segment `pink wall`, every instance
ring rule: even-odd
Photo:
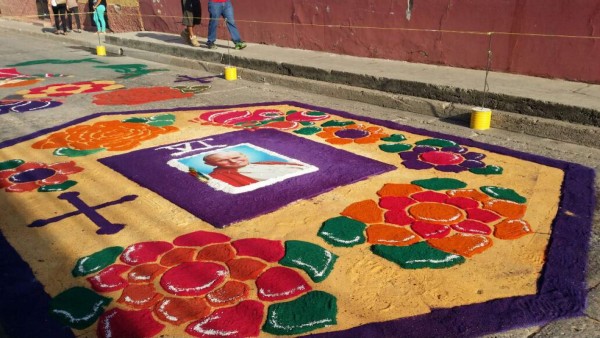
[[[593,83],[600,83],[600,21],[600,2],[589,0],[385,0],[233,0],[235,15],[244,41],[367,57],[391,59],[485,70],[490,39],[486,32],[498,32],[491,35],[493,61],[491,70]],[[138,30],[178,33],[182,28],[180,21],[181,9],[180,0],[139,0],[139,7],[114,7],[109,0],[108,12],[111,28],[116,32]],[[35,14],[35,0],[0,0],[0,9],[3,16]],[[207,0],[202,0],[204,24],[195,30],[199,36],[206,37],[207,23]],[[406,16],[409,2],[413,3],[410,19]],[[219,37],[226,38],[228,33],[220,26]]]

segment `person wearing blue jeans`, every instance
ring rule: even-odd
[[[94,0],[93,9],[94,9],[93,14],[93,18],[97,28],[99,34],[105,34],[106,32],[106,23],[104,18],[106,9],[106,0]]]
[[[217,36],[217,31],[218,21],[221,16],[225,19],[230,36],[235,45],[235,49],[239,50],[245,48],[246,44],[242,40],[234,19],[234,14],[233,7],[230,0],[209,0],[208,7],[210,18],[208,29],[207,48],[212,49],[218,48],[215,44]]]

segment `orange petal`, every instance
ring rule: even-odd
[[[345,208],[341,213],[341,215],[346,216],[365,223],[374,223],[383,221],[383,214],[382,210],[378,206],[376,201],[370,200],[367,200],[354,203]]]
[[[529,234],[533,232],[530,226],[526,221],[522,220],[508,219],[510,220],[505,220],[495,226],[494,232],[494,236],[500,239],[510,240],[519,238],[525,235]]]
[[[155,306],[154,311],[155,315],[161,320],[176,325],[180,325],[195,319],[200,319],[209,315],[212,310],[203,297],[195,297],[193,298],[165,298]]]
[[[249,293],[250,288],[244,283],[237,281],[228,281],[220,288],[212,291],[205,296],[210,305],[215,306],[222,306],[234,304],[238,302],[247,298]]]
[[[409,184],[394,184],[388,183],[383,186],[377,193],[380,197],[391,196],[403,197],[407,197],[416,192],[422,191],[423,189],[417,185]]]
[[[192,248],[175,248],[164,254],[159,263],[164,266],[169,266],[167,267],[178,265],[184,262],[189,262],[193,261],[196,253],[196,250]]]
[[[266,264],[254,259],[250,258],[240,258],[231,260],[226,263],[230,270],[230,275],[232,279],[242,280],[242,281],[246,280],[255,279],[260,275],[265,268]]]
[[[353,142],[353,140],[344,138],[333,137],[325,140],[329,143],[332,144],[336,144],[343,145],[348,144]]]
[[[433,247],[446,252],[468,257],[478,254],[486,250],[494,244],[491,239],[485,236],[479,235],[473,235],[458,233],[457,234],[443,238],[433,238],[428,240],[428,243]]]
[[[206,247],[200,250],[197,257],[197,260],[207,260],[223,262],[227,262],[235,257],[235,249],[228,243],[220,243],[222,244],[217,244]]]
[[[484,201],[489,199],[491,198],[487,195],[477,190],[473,189],[461,189],[457,190],[451,190],[447,192],[448,195],[452,197],[465,197],[473,199],[479,201]]]
[[[420,241],[420,237],[416,235],[404,227],[400,227],[383,224],[375,224],[368,227],[366,231],[367,232],[368,242],[372,244],[379,244],[391,246],[406,246],[414,244]]]
[[[507,218],[512,219],[519,219],[523,217],[525,213],[527,208],[527,204],[520,204],[510,201],[492,199],[484,202],[484,208],[491,210]]]
[[[126,305],[129,307],[136,309],[142,309],[149,308],[153,306],[163,298],[162,294],[157,294],[153,284],[129,284],[123,291],[120,298],[119,297],[118,302]]]

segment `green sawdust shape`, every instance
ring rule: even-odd
[[[388,137],[381,138],[382,141],[389,142],[401,142],[406,140],[406,138],[404,135],[400,134],[393,134]]]
[[[57,156],[78,157],[85,156],[99,152],[103,151],[106,149],[104,148],[100,148],[84,150],[80,150],[64,147],[60,147],[62,148],[57,148],[53,153],[53,155]]]
[[[13,169],[26,162],[20,159],[14,159],[12,160],[11,160],[0,162],[0,170],[1,170]]]
[[[312,291],[290,302],[279,303],[269,306],[268,310],[267,319],[262,329],[265,332],[277,335],[288,335],[305,333],[317,329],[337,324],[336,318],[337,312],[337,301],[335,297],[325,292],[319,291]]]
[[[356,124],[355,123],[354,121],[345,121],[331,120],[326,122],[325,122],[320,126],[325,127],[339,127],[344,126]]]
[[[72,271],[72,275],[75,277],[80,276],[84,276],[101,270],[110,265],[114,263],[121,253],[123,252],[124,248],[119,246],[109,247],[85,257],[80,258],[76,263]]]
[[[467,184],[459,180],[446,178],[430,178],[432,179],[416,180],[411,182],[411,183],[419,186],[426,189],[435,190],[446,190],[466,188]]]
[[[503,173],[503,168],[498,166],[490,165],[487,166],[483,168],[473,168],[469,169],[469,171],[475,174],[484,175],[499,175]]]
[[[47,192],[64,191],[68,189],[77,184],[77,182],[72,180],[68,180],[60,184],[48,185],[46,185],[39,188],[38,187],[38,192]]]
[[[479,188],[486,194],[494,198],[499,199],[507,200],[522,204],[528,200],[526,198],[520,195],[512,189],[494,186],[483,186]]]
[[[294,133],[295,133],[303,135],[312,135],[322,131],[322,128],[313,126],[311,127],[305,127],[294,131]]]
[[[457,146],[458,144],[452,141],[444,139],[426,139],[419,141],[415,142],[415,144],[420,145],[425,145],[439,147],[443,148],[446,147],[450,147]]]
[[[406,151],[412,148],[412,146],[408,144],[403,144],[400,143],[396,144],[385,144],[379,145],[380,150],[390,153],[397,153],[401,152]]]
[[[407,269],[415,269],[428,268],[437,269],[448,268],[465,262],[465,258],[461,256],[444,252],[430,246],[425,242],[420,242],[409,246],[401,247],[394,246],[374,245],[371,249],[375,254],[395,263],[401,267]]]
[[[318,235],[328,243],[338,247],[351,247],[365,242],[366,240],[364,233],[367,225],[363,223],[344,216],[340,216],[338,217],[332,218],[324,222],[318,233]]]
[[[104,307],[109,304],[113,299],[104,297],[97,294],[91,290],[81,287],[73,287],[62,292],[52,299],[50,303],[50,313],[60,321],[70,327],[77,329],[84,329],[96,322],[96,321],[104,311]]]
[[[307,242],[294,240],[285,241],[285,256],[278,262],[283,265],[300,269],[306,272],[314,282],[320,282],[326,279],[332,271],[338,256],[327,250],[315,244]]]

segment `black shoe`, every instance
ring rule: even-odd
[[[206,45],[208,49],[217,49],[218,47],[213,43],[207,43]]]

